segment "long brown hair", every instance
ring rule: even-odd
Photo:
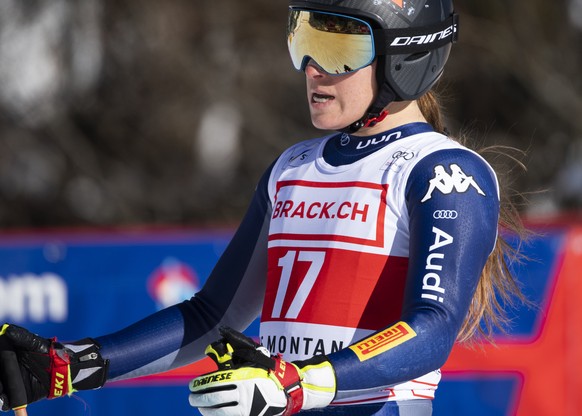
[[[513,201],[513,194],[509,196],[503,172],[496,172],[500,183],[500,213],[498,225],[498,234],[494,249],[487,261],[482,272],[467,315],[457,336],[457,342],[464,342],[473,340],[479,336],[491,341],[494,329],[506,330],[508,321],[506,307],[513,306],[518,302],[529,304],[522,292],[518,283],[509,269],[509,263],[523,259],[518,244],[509,245],[505,236],[512,234],[522,241],[529,235],[521,220],[518,209]],[[448,135],[444,122],[443,112],[437,95],[434,91],[430,91],[418,99],[418,105],[425,118],[433,127],[437,131]],[[498,148],[491,146],[475,150],[490,162],[488,155],[509,155],[507,147]],[[520,168],[526,169],[517,157],[510,157],[511,161]],[[454,139],[462,144],[469,147],[466,136]]]

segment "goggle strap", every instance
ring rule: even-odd
[[[453,13],[449,18],[438,24],[416,28],[388,29],[374,29],[373,33],[377,55],[388,55],[411,54],[437,49],[450,43],[454,43],[458,40],[459,20],[458,14]]]

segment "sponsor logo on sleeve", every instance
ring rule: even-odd
[[[454,220],[454,219],[458,218],[458,212],[455,210],[437,210],[433,212],[433,218],[436,219],[450,219]]]
[[[441,276],[437,273],[443,270],[442,263],[445,258],[445,254],[439,251],[440,249],[454,242],[454,238],[450,235],[437,227],[433,227],[432,231],[434,235],[434,242],[429,248],[429,253],[426,259],[425,271],[426,272],[423,278],[423,282],[421,298],[425,299],[429,299],[443,303],[444,299],[445,289],[441,285]]]
[[[471,188],[475,189],[479,195],[485,196],[485,193],[481,189],[472,176],[467,176],[457,164],[450,164],[449,166],[450,174],[443,165],[437,165],[434,169],[435,176],[430,180],[428,190],[421,202],[425,202],[432,198],[433,192],[438,191],[445,195],[450,194],[454,192],[459,193],[465,193]]]
[[[413,338],[417,335],[413,329],[406,323],[401,321],[385,330],[379,332],[349,347],[354,351],[360,361],[362,362],[379,355]]]

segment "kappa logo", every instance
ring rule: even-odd
[[[485,193],[481,189],[472,176],[467,176],[457,164],[450,164],[449,167],[451,173],[449,174],[443,165],[439,165],[435,166],[434,171],[435,175],[433,179],[429,180],[429,189],[421,201],[424,202],[432,198],[432,195],[435,190],[439,190],[443,194],[447,195],[454,192],[461,193],[466,193],[471,186],[481,195],[485,196]]]

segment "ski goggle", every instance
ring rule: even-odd
[[[290,9],[287,30],[288,48],[294,67],[302,72],[311,58],[328,74],[343,74],[359,70],[371,64],[377,55],[392,55],[422,53],[456,42],[458,37],[458,15],[453,13],[441,22],[426,26],[395,29],[373,29],[368,22],[354,17],[335,13],[309,10]]]
[[[290,9],[287,30],[288,49],[294,66],[298,71],[303,71],[310,59],[314,60],[323,70],[330,74],[343,74],[356,71],[371,64],[375,57],[375,50],[372,27],[365,21],[353,17],[332,13],[304,10]]]

